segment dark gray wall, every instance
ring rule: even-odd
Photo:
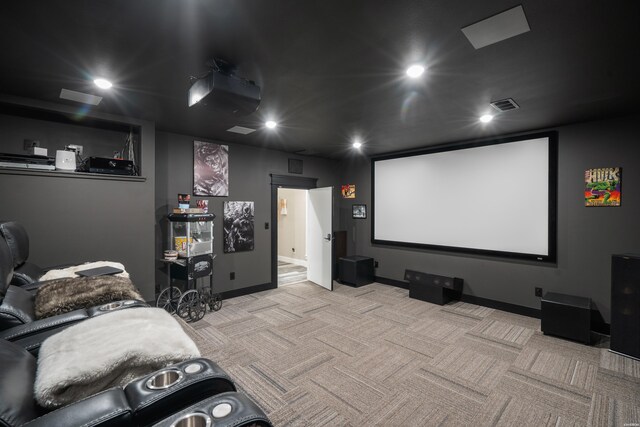
[[[341,209],[342,224],[349,230],[348,253],[374,257],[379,263],[376,276],[402,281],[405,268],[439,274],[460,277],[465,280],[464,293],[480,297],[533,308],[539,308],[539,299],[534,296],[534,288],[582,296],[591,297],[607,323],[610,317],[610,260],[613,253],[640,253],[640,145],[638,141],[638,116],[633,116],[559,127],[558,226],[558,265],[534,264],[487,257],[469,256],[434,251],[403,249],[372,245],[370,238],[371,220],[351,220],[351,203],[365,203],[371,208],[371,172],[369,160],[360,155],[343,161],[343,181],[356,184],[358,197],[354,200],[342,200]],[[622,206],[610,208],[584,207],[584,171],[589,168],[622,166]],[[410,200],[400,209],[407,209],[407,220],[420,221],[419,212],[412,212]]]
[[[288,158],[295,158],[304,160],[304,175],[291,175],[318,178],[318,187],[338,186],[339,175],[338,162],[312,157],[297,156],[279,151],[233,144],[227,144],[229,148],[229,180],[230,184],[229,197],[209,197],[209,211],[217,215],[214,224],[214,253],[218,254],[214,262],[214,285],[217,292],[235,290],[271,282],[271,229],[265,230],[266,221],[271,226],[271,196],[270,173],[288,175]],[[194,139],[225,144],[226,143],[188,136],[161,132],[157,132],[156,139],[156,253],[159,257],[163,249],[167,249],[169,245],[165,215],[177,206],[177,193],[193,193],[193,143]],[[223,201],[255,201],[255,251],[227,254],[223,253],[222,234]],[[159,271],[156,280],[160,289],[166,286],[166,275]],[[235,272],[235,280],[230,281],[229,272]],[[195,200],[200,198],[192,197],[191,205],[195,208]],[[334,224],[334,228],[338,228],[340,224]]]
[[[147,301],[154,298],[154,206],[153,202],[155,183],[155,128],[154,123],[92,112],[90,116],[134,125],[142,127],[142,175],[147,179],[143,181],[129,181],[70,177],[65,174],[13,174],[4,169],[0,174],[0,218],[20,221],[25,226],[30,236],[30,261],[44,266],[72,262],[111,260],[122,262]],[[42,145],[54,150],[68,143],[82,143],[91,153],[91,143],[96,140],[98,147],[121,141],[124,146],[124,132],[116,138],[115,132],[93,129],[78,125],[53,123],[23,119],[8,120],[5,116],[0,122],[0,135],[11,137],[0,139],[0,152],[21,152],[23,138],[41,139]],[[73,114],[77,109],[66,106],[4,96],[1,101]]]

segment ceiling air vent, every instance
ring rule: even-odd
[[[103,98],[102,97],[89,94],[81,92],[70,90],[62,88],[60,94],[60,98],[86,104],[93,105],[98,105]]]
[[[226,130],[229,132],[236,133],[246,135],[251,133],[255,131],[255,129],[239,126],[235,126]]]
[[[518,104],[511,98],[506,98],[508,99],[504,99],[491,102],[490,105],[497,110],[502,112],[517,109],[519,108]]]

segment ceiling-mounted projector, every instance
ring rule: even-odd
[[[201,105],[239,115],[247,115],[256,111],[260,102],[260,87],[253,82],[236,76],[233,67],[221,59],[214,59],[209,62],[211,69],[206,75],[194,79],[188,94],[188,106]]]

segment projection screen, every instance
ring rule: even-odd
[[[428,248],[521,258],[555,263],[556,219],[557,144],[556,133],[545,133],[514,138],[403,153],[372,158],[372,243]]]

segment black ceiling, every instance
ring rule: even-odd
[[[0,20],[2,63],[0,70],[0,92],[57,102],[61,88],[100,94],[90,81],[95,74],[109,76],[116,84],[96,110],[156,121],[157,129],[219,140],[333,157],[351,153],[350,138],[356,135],[363,138],[367,155],[440,143],[522,131],[638,111],[639,79],[640,2],[592,0],[502,0],[338,1],[268,0],[3,0]],[[238,75],[255,81],[263,89],[260,109],[250,116],[237,117],[201,108],[188,108],[186,104],[189,77],[206,72],[206,60],[218,56],[238,66]],[[459,29],[519,4],[523,6],[532,31],[475,51]],[[499,114],[491,124],[479,125],[478,116],[490,110],[488,102],[512,96],[522,108]],[[427,63],[428,71],[418,83],[403,77],[406,66],[416,61]],[[237,124],[259,129],[247,137],[224,131]],[[274,133],[262,126],[266,117],[275,117],[280,125]]]

